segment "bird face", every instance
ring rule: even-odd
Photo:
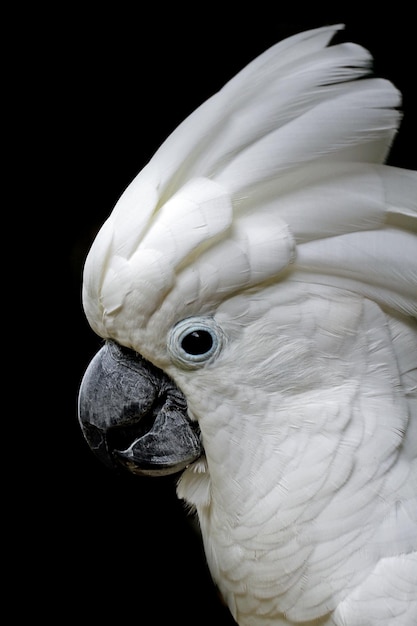
[[[201,457],[206,446],[210,467],[225,467],[229,461],[217,459],[220,448],[230,455],[229,445],[249,456],[254,445],[262,432],[262,439],[272,438],[277,446],[289,427],[298,432],[303,425],[296,410],[284,410],[288,403],[317,390],[324,396],[327,390],[339,389],[343,382],[356,380],[360,372],[357,364],[353,373],[351,363],[361,363],[360,354],[364,343],[357,334],[364,317],[362,300],[329,288],[286,281],[228,299],[218,307],[214,315],[193,316],[182,319],[167,331],[161,359],[165,366],[165,372],[141,356],[139,352],[122,346],[110,337],[89,365],[82,382],[79,398],[79,416],[85,437],[97,455],[107,464],[123,465],[133,473],[152,474],[180,472]],[[145,345],[150,346],[153,330],[150,323]],[[156,336],[155,354],[162,338]],[[216,444],[220,433],[223,441],[221,448]]]

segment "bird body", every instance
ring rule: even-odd
[[[371,56],[360,46],[348,43],[328,45],[341,25],[307,31],[276,44],[251,63],[189,117],[171,135],[125,191],[93,243],[84,269],[83,304],[90,325],[107,343],[87,371],[80,390],[80,423],[94,450],[138,474],[181,471],[177,493],[197,514],[211,575],[239,626],[415,626],[417,611],[417,173],[384,164],[400,122],[400,94],[390,82],[370,76]],[[114,449],[105,432],[141,421],[148,425],[123,448]],[[111,407],[115,371],[127,355],[124,378],[117,380],[117,394],[123,395],[123,409]],[[193,452],[172,463],[176,448],[185,450],[191,441]],[[153,389],[149,396],[140,390],[143,379]],[[168,431],[177,443],[167,450]],[[152,375],[144,372],[146,363],[152,364]],[[158,371],[165,381],[158,387]]]

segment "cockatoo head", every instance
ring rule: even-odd
[[[116,351],[127,354],[130,364],[136,352],[174,380],[187,395],[189,385],[197,387],[195,398],[186,396],[193,419],[207,416],[208,407],[202,407],[203,387],[210,389],[209,397],[223,393],[224,383],[231,394],[235,371],[241,384],[253,387],[254,373],[272,359],[288,372],[288,355],[280,362],[276,350],[292,352],[290,372],[304,380],[306,375],[305,347],[295,343],[294,328],[300,328],[305,341],[313,332],[316,303],[310,305],[311,331],[302,327],[300,301],[328,299],[329,288],[336,288],[342,302],[351,291],[368,294],[408,311],[407,291],[410,279],[401,264],[405,256],[390,259],[390,235],[381,232],[392,187],[402,184],[400,173],[384,182],[377,164],[385,158],[399,122],[399,94],[389,82],[376,79],[353,80],[369,73],[370,56],[365,50],[351,43],[325,47],[339,26],[310,31],[281,42],[261,55],[180,125],[126,190],[93,243],[85,264],[83,295],[85,314],[96,333],[114,344],[102,350],[109,360]],[[287,347],[278,321],[267,322],[268,312],[279,304],[282,312],[287,301],[289,308],[282,321],[291,338]],[[83,400],[85,381],[80,398],[84,424],[90,422],[90,394]],[[99,413],[110,410],[108,397],[99,404]],[[390,264],[390,274],[380,272],[380,263]],[[114,431],[119,417],[106,418]],[[107,384],[109,396],[114,396],[113,381]],[[370,259],[370,247],[377,248]]]
[[[375,415],[387,401],[372,390],[397,373],[378,370],[379,329],[387,325],[387,314],[402,320],[416,314],[416,267],[409,260],[416,257],[416,174],[383,165],[399,123],[400,93],[387,81],[369,77],[370,55],[362,47],[347,43],[327,46],[340,25],[301,33],[268,49],[190,116],[171,135],[125,191],[95,239],[84,265],[83,304],[91,328],[106,341],[87,369],[80,390],[80,423],[91,448],[108,464],[123,465],[138,475],[183,472],[178,494],[197,507],[204,535],[210,536],[209,507],[222,512],[224,528],[235,529],[257,509],[255,501],[279,490],[279,502],[292,488],[296,502],[311,501],[292,473],[305,462],[317,491],[326,455],[340,458],[341,473],[333,476],[334,491],[346,482],[362,438],[371,441],[371,432],[354,432],[351,422],[360,382]],[[257,532],[267,538],[278,537],[269,503],[259,513]],[[406,428],[407,417],[399,411],[394,392],[392,420],[398,433]],[[377,455],[389,455],[398,441],[380,439]],[[222,579],[219,553],[208,558],[216,580]],[[392,426],[382,420],[380,430],[392,434]]]

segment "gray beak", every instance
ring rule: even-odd
[[[109,340],[93,358],[84,374],[79,393],[79,420],[84,437],[92,450],[103,463],[112,468],[123,466],[136,475],[161,475],[179,472],[203,454],[198,425],[188,418],[186,400],[182,393],[168,376],[136,353]]]

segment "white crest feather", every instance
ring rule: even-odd
[[[290,263],[294,273],[299,269],[334,285],[336,278],[346,285],[408,313],[415,313],[415,268],[409,262],[415,251],[415,239],[400,232],[399,227],[408,229],[417,212],[417,175],[379,165],[384,161],[400,121],[400,95],[389,81],[366,77],[372,61],[368,52],[356,44],[326,45],[341,25],[304,32],[273,46],[246,67],[175,130],[124,193],[94,243],[85,265],[84,306],[93,328],[104,336],[119,326],[126,330],[128,322],[114,323],[114,315],[123,316],[123,303],[135,301],[143,313],[142,324],[163,300],[163,294],[170,294],[170,304],[194,301],[195,280],[180,277],[181,272],[202,272],[199,288],[216,303],[219,299],[215,292],[220,289],[222,297],[265,280],[278,279]],[[146,283],[147,305],[140,305],[141,296],[132,291],[143,290]],[[128,330],[117,338],[122,342],[133,342]],[[167,281],[154,280],[155,273],[164,273]],[[222,278],[213,279],[217,268],[222,268]],[[388,222],[394,227],[380,234]],[[405,176],[408,191],[402,191]],[[378,272],[383,262],[384,274]]]

